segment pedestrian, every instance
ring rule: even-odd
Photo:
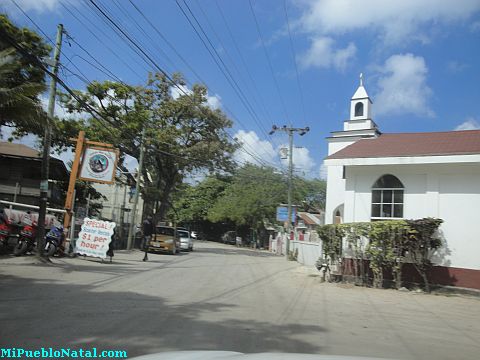
[[[111,264],[114,254],[114,248],[115,244],[114,244],[117,240],[117,234],[115,229],[111,238],[111,240],[109,244],[108,250],[106,253],[107,256],[110,257],[110,262]]]
[[[143,260],[143,261],[147,261],[148,259],[148,250],[152,234],[153,234],[154,230],[153,222],[152,220],[152,216],[148,215],[144,221],[143,224],[143,246],[145,253]]]

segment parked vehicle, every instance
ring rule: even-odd
[[[36,227],[34,223],[30,225],[25,225],[20,232],[19,235],[18,241],[13,251],[15,256],[19,256],[32,251],[35,247]]]
[[[177,229],[177,231],[180,241],[180,249],[183,250],[188,251],[192,251],[193,249],[193,240],[191,236],[189,231],[185,229]]]
[[[4,222],[3,222],[1,223],[0,224],[0,251],[5,253],[8,249],[9,245],[9,240],[12,230],[10,225]]]
[[[12,250],[16,244],[18,233],[18,227],[6,214],[2,208],[0,211],[0,253],[4,253],[8,252]]]
[[[236,243],[236,231],[227,231],[222,237],[222,242],[226,244],[230,244],[235,245]]]
[[[44,251],[47,256],[53,256],[55,253],[60,247],[63,242],[64,238],[63,227],[61,226],[53,226],[48,232],[45,237],[46,242]]]
[[[155,234],[153,234],[149,245],[148,250],[154,252],[167,252],[173,255],[179,252],[181,247],[180,240],[176,231],[175,228],[167,226],[157,226],[155,229]]]

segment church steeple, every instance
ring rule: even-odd
[[[371,110],[372,102],[364,86],[363,72],[360,75],[360,82],[359,86],[353,96],[351,100],[350,120],[364,120],[371,119]]]
[[[372,113],[372,102],[364,86],[364,78],[363,74],[360,74],[359,85],[352,98],[351,99],[351,107],[349,119],[343,122],[343,130],[339,131],[334,131],[328,139],[329,145],[328,154],[330,155],[355,142],[361,139],[379,136],[380,132],[371,117]]]

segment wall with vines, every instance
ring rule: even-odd
[[[432,264],[431,259],[433,255],[442,245],[437,231],[443,220],[434,218],[424,218],[415,220],[393,220],[358,223],[332,224],[321,226],[317,228],[318,235],[322,241],[323,259],[319,259],[320,263],[338,270],[341,277],[344,268],[341,263],[347,261],[352,265],[356,283],[360,285],[371,285],[377,288],[385,287],[385,274],[389,274],[393,280],[396,288],[400,288],[402,284],[402,273],[403,265],[407,263],[412,264],[422,279],[424,287],[428,292],[430,288],[428,272]]]

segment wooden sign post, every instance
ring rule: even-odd
[[[72,207],[75,185],[78,175],[78,171],[81,159],[83,153],[83,149],[85,140],[85,132],[80,130],[77,139],[70,139],[72,140],[76,140],[75,156],[71,171],[65,204],[65,209],[66,211],[64,219],[64,229],[68,228],[70,224],[72,212]]]
[[[69,140],[76,141],[75,155],[71,171],[65,204],[65,209],[66,211],[63,224],[65,230],[70,227],[73,209],[72,206],[74,198],[74,193],[76,180],[80,178],[81,180],[103,183],[114,183],[114,179],[118,156],[118,150],[111,144],[86,140],[84,131],[79,131],[78,138]],[[103,151],[110,153],[114,153],[114,158],[112,162],[107,162],[106,166],[110,166],[113,167],[112,173],[109,179],[103,180],[95,178],[80,176],[81,169],[86,165],[84,164],[86,155],[90,149],[94,149],[101,153]],[[66,243],[65,248],[69,245]],[[85,164],[89,166],[93,164]],[[103,166],[100,161],[100,166]]]

